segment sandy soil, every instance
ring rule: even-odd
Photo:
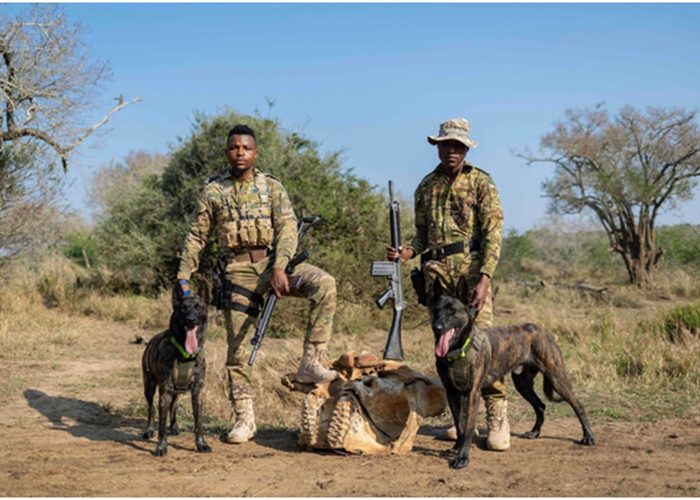
[[[223,444],[215,434],[206,436],[214,452],[210,454],[195,453],[193,436],[189,431],[170,438],[167,457],[153,457],[154,441],[143,441],[139,435],[145,420],[124,418],[118,408],[137,390],[138,380],[125,385],[118,381],[137,375],[140,350],[121,341],[110,357],[86,358],[81,354],[56,361],[35,362],[6,360],[0,369],[4,380],[13,380],[0,413],[0,495],[9,496],[437,496],[700,496],[700,427],[691,421],[676,419],[653,422],[592,422],[598,445],[585,448],[574,443],[580,436],[579,423],[571,418],[550,418],[543,427],[543,436],[537,440],[519,439],[516,434],[530,429],[529,422],[514,424],[511,450],[502,453],[486,451],[481,437],[472,448],[470,466],[455,472],[447,467],[450,444],[435,439],[436,428],[423,427],[412,453],[406,456],[372,457],[301,451],[297,446],[295,430],[263,430],[253,442],[238,446]]]

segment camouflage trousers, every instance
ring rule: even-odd
[[[278,308],[289,296],[309,299],[310,305],[305,337],[305,341],[321,343],[330,340],[337,300],[335,280],[331,275],[319,268],[310,264],[302,263],[297,266],[293,274],[289,276],[290,292],[276,304]],[[226,364],[229,396],[230,400],[252,398],[252,369],[247,363],[252,346],[243,340],[252,336],[258,318],[236,310],[224,311],[228,347]],[[226,271],[228,277],[233,283],[250,291],[265,296],[270,290],[270,281],[272,270],[270,259],[266,258],[256,263],[233,263],[228,265]],[[234,301],[249,307],[251,303],[247,297],[234,293]]]
[[[469,299],[472,290],[481,278],[481,274],[468,272],[467,266],[460,266],[461,262],[455,258],[456,264],[452,262],[445,263],[441,261],[429,261],[423,266],[428,304],[428,308],[432,311],[432,306],[437,294],[436,284],[445,292],[457,298],[466,304]],[[493,323],[493,299],[491,287],[489,284],[486,301],[476,318],[475,325],[481,327],[490,327]],[[489,387],[482,388],[482,397],[486,400],[494,400],[505,399],[507,395],[507,389],[502,378],[497,380]]]

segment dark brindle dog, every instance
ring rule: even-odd
[[[154,408],[154,396],[157,387],[159,394],[159,414],[158,441],[154,454],[161,457],[167,453],[167,422],[168,410],[170,415],[169,433],[173,435],[179,434],[176,418],[178,395],[191,391],[196,450],[200,452],[210,452],[211,448],[203,439],[200,396],[205,376],[205,362],[202,350],[205,338],[207,321],[208,287],[202,284],[198,295],[183,296],[180,286],[176,285],[173,295],[173,311],[168,329],[152,338],[146,346],[142,360],[144,391],[148,406],[148,421],[143,433],[143,439],[150,439],[154,434],[152,427]]]
[[[548,399],[553,401],[553,392],[557,393],[572,406],[582,426],[583,437],[579,444],[594,445],[594,438],[583,407],[576,398],[565,371],[564,362],[560,349],[549,334],[535,325],[526,323],[504,327],[472,328],[473,319],[464,304],[452,297],[441,295],[433,308],[433,328],[435,339],[436,367],[447,393],[447,397],[457,430],[456,457],[449,462],[452,468],[466,467],[469,460],[469,447],[475,427],[481,388],[489,386],[496,380],[510,372],[516,389],[533,406],[537,419],[532,430],[523,435],[527,438],[538,438],[543,423],[545,406],[535,393],[533,385],[534,378],[539,371],[544,375],[544,391]]]

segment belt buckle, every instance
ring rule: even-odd
[[[439,260],[445,258],[446,254],[444,245],[435,249],[435,256],[434,260]]]

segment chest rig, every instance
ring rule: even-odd
[[[272,221],[272,191],[265,174],[256,171],[252,178],[240,184],[232,179],[225,183],[222,189],[217,223],[219,241],[223,243],[226,249],[234,253],[253,248],[271,248],[274,240],[274,231]]]

